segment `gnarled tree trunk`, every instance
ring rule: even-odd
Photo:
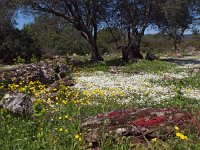
[[[103,61],[103,59],[99,53],[97,44],[95,43],[97,42],[92,43],[94,42],[90,43],[91,45],[91,57],[90,61],[93,62]]]
[[[174,38],[174,44],[173,42],[174,49],[176,52],[180,50],[180,48],[181,38],[176,38],[178,37]]]
[[[142,38],[138,37],[134,39],[133,42],[131,40],[127,46],[122,47],[122,57],[123,61],[127,62],[130,61],[134,61],[138,59],[143,59],[143,57],[141,53],[140,52],[140,47],[141,39]]]

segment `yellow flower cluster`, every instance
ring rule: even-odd
[[[76,134],[74,135],[75,139],[76,139],[81,142],[82,141],[81,134],[80,132],[80,134]]]
[[[180,138],[182,140],[188,140],[188,137],[184,135],[184,134],[179,132],[179,127],[177,126],[174,127],[176,131],[176,136]]]
[[[183,140],[188,140],[188,137],[181,133],[176,133],[176,136]]]
[[[36,97],[37,97],[41,94],[43,94],[41,93],[45,94],[50,92],[46,89],[45,85],[42,85],[42,83],[38,81],[22,81],[17,84],[17,83],[8,84],[8,86],[9,90],[14,91],[20,92],[28,94],[32,94]]]
[[[1,83],[0,85],[0,89],[1,91],[4,87],[3,83]]]
[[[156,142],[157,140],[157,138],[153,138],[152,140],[151,138],[151,142]]]
[[[91,104],[91,99],[86,96],[82,95],[84,94],[78,90],[71,87],[67,87],[63,85],[61,85],[59,89],[52,89],[56,91],[56,96],[51,90],[47,90],[46,86],[41,83],[42,82],[36,81],[21,81],[23,82],[9,84],[8,86],[9,90],[18,92],[28,94],[36,98],[34,102],[34,111],[37,116],[38,117],[42,116],[48,112],[51,112],[52,116],[51,121],[53,122],[57,122],[57,123],[54,128],[59,134],[57,135],[65,134],[69,134],[73,135],[71,137],[75,139],[76,141],[81,142],[82,140],[82,136],[79,130],[75,128],[74,130],[74,124],[78,122],[78,117],[76,117],[80,115],[80,109],[82,106],[86,106]]]

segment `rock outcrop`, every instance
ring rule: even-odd
[[[21,115],[21,116],[30,115],[33,113],[33,103],[30,96],[26,95],[27,94],[12,92],[8,92],[3,98],[0,102],[0,107],[5,108],[3,109],[7,109],[14,114]]]
[[[63,78],[65,78],[70,71],[70,69],[69,67],[65,65],[65,59],[63,58],[61,59],[59,58],[51,60],[46,60],[33,64],[23,65],[17,66],[13,68],[4,69],[0,70],[0,79],[1,81],[5,81],[9,84],[10,80],[15,80],[15,82],[23,81],[26,80],[39,81],[44,84],[51,84],[56,80],[60,80]]]
[[[158,59],[155,55],[155,54],[151,52],[147,52],[146,56],[145,57],[146,60],[152,61],[156,59]]]
[[[198,134],[199,129],[199,124],[195,118],[188,112],[173,108],[158,109],[148,108],[142,109],[130,109],[114,111],[103,114],[100,114],[96,116],[86,119],[82,126],[85,131],[86,129],[86,137],[87,141],[97,145],[101,140],[102,132],[105,135],[113,137],[122,136],[130,137],[132,143],[136,143],[140,140],[140,143],[144,143],[148,140],[154,139],[155,138],[159,138],[160,140],[164,140],[171,136],[175,136],[175,131],[174,127],[177,126],[179,127],[181,131],[187,133],[188,129],[192,127]]]

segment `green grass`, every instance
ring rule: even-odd
[[[156,81],[154,80],[150,82],[154,83],[158,83],[163,86],[169,86],[173,85],[177,87],[183,86],[184,88],[191,87],[196,89],[200,89],[200,74],[196,74],[192,75],[188,75],[191,77],[186,77],[182,79],[173,79],[159,80]]]
[[[94,64],[90,64],[90,63],[86,65],[81,68],[80,69],[84,72],[91,72],[100,71],[107,72],[108,71],[108,67],[105,62],[101,62]]]
[[[70,103],[65,106],[59,106],[59,112],[52,115],[46,115],[35,118],[29,117],[28,116],[24,117],[15,116],[11,114],[3,109],[0,110],[1,114],[0,119],[0,127],[1,125],[0,134],[1,134],[0,145],[1,149],[5,150],[16,149],[40,150],[42,149],[46,150],[47,149],[51,150],[56,149],[62,150],[67,149],[71,150],[80,149],[88,149],[88,143],[85,143],[84,137],[83,137],[81,142],[74,138],[75,133],[81,133],[84,135],[84,131],[81,130],[81,120],[84,118],[109,111],[114,110],[126,108],[134,108],[137,106],[132,104],[124,105],[120,105],[116,103],[105,102],[104,105],[92,106],[80,106]],[[170,138],[166,141],[158,141],[155,143],[149,142],[150,149],[160,150],[160,148],[168,150],[175,149],[187,149],[189,148],[198,150],[199,146],[199,142],[197,138],[192,135],[187,135],[193,140],[189,141],[183,141],[178,139],[174,137]],[[106,138],[102,138],[102,140],[99,144],[100,149],[107,150],[111,149],[118,150],[125,150],[129,149],[134,146],[130,144],[130,139],[125,137],[119,137],[114,141],[112,135]],[[177,98],[174,99],[164,105],[152,105],[151,107],[159,108],[164,107],[179,107],[181,104],[181,109],[193,111],[199,109],[200,107],[196,102],[196,100],[184,99],[184,103],[179,103]],[[70,116],[74,116],[75,119],[71,121],[60,120],[58,116],[64,116],[66,113]],[[146,149],[146,147],[142,145],[136,145],[137,149]],[[69,129],[67,133],[63,131],[61,132],[58,130],[62,127],[64,131],[65,129]],[[80,109],[80,112],[76,110]],[[146,107],[145,105],[142,107]]]
[[[192,113],[200,122],[199,112],[200,104],[199,100],[186,98],[181,95],[177,90],[177,96],[168,101],[165,101],[159,104],[151,102],[151,99],[145,103],[141,104],[136,103],[136,100],[139,99],[139,95],[132,95],[133,98],[130,103],[124,104],[120,104],[113,99],[106,100],[101,97],[85,97],[80,93],[78,97],[76,97],[76,92],[73,88],[71,92],[71,97],[67,99],[67,104],[63,104],[63,102],[66,98],[64,94],[65,90],[61,90],[58,96],[60,100],[55,102],[53,108],[39,103],[34,103],[35,112],[34,116],[28,116],[22,117],[11,114],[7,110],[0,108],[0,149],[5,150],[19,149],[26,150],[80,150],[90,149],[89,144],[86,142],[85,135],[86,134],[81,125],[85,118],[110,111],[128,108],[141,108],[148,107],[157,108],[176,107]],[[149,149],[156,150],[187,149],[198,150],[200,146],[199,139],[192,133],[187,136],[191,139],[188,141],[183,141],[174,136],[164,141],[159,140],[154,143],[148,140]],[[176,65],[158,60],[151,62],[143,60],[137,63],[126,64],[123,71],[127,73],[132,73],[136,71],[140,71],[150,73],[158,73],[176,71],[181,71],[176,69]],[[148,148],[142,144],[132,145],[130,142],[130,138],[124,137],[118,137],[115,139],[111,136],[106,137],[103,133],[99,145],[100,149],[105,150],[127,150],[133,148],[140,150],[144,150]],[[189,85],[200,90],[200,75],[193,76],[180,80],[152,81],[160,84],[164,86],[169,86],[172,84],[176,85],[177,89],[187,87]],[[116,59],[108,61],[96,64],[87,64],[80,69],[87,73],[88,72],[99,71],[108,72],[110,66],[119,66],[123,65],[120,59]],[[89,105],[86,101],[94,102],[98,102],[98,104]],[[75,137],[77,133],[81,139]],[[44,113],[39,113],[44,111]]]
[[[173,64],[162,61],[157,60],[153,61],[141,60],[141,61],[137,63],[133,63],[126,65],[126,66],[124,70],[124,72],[129,73],[131,73],[137,71],[151,73],[157,73],[166,72],[171,70],[175,68],[176,66],[177,65]]]
[[[96,64],[87,63],[83,66],[79,68],[82,72],[92,72],[99,71],[108,72],[110,67],[116,66],[121,67],[123,66],[123,72],[128,73],[140,72],[153,73],[159,73],[171,71],[175,70],[176,67],[177,73],[179,71],[180,73],[181,69],[177,69],[176,66],[178,65],[170,63],[163,61],[158,60],[152,61],[142,60],[138,62],[130,63],[126,64],[120,59],[111,59],[113,60],[108,60],[104,62],[94,63]]]

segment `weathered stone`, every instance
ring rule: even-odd
[[[197,50],[195,47],[189,46],[185,48],[185,51],[188,52],[192,52]]]
[[[66,77],[62,79],[56,81],[48,87],[48,90],[52,92],[57,92],[60,88],[61,85],[66,86],[73,86],[74,84],[74,83],[70,78]]]
[[[145,57],[146,60],[152,61],[158,58],[151,52],[147,52],[146,56]]]
[[[44,84],[50,84],[54,82],[55,80],[59,80],[66,77],[70,70],[65,64],[65,59],[61,58],[63,59],[58,59],[48,60],[42,61],[35,64],[23,65],[17,66],[14,68],[8,69],[4,69],[0,71],[0,80],[8,82],[12,79],[13,79],[17,82],[27,80],[27,79],[35,81],[39,81],[43,83]]]
[[[144,109],[130,109],[114,111],[88,118],[82,125],[83,129],[86,130],[86,138],[88,142],[97,143],[101,141],[100,136],[101,138],[101,133],[115,137],[118,136],[128,136],[132,139],[132,143],[136,143],[140,140],[140,143],[145,143],[146,139],[150,140],[154,138],[165,139],[169,136],[175,136],[175,131],[174,127],[179,125],[180,130],[183,132],[187,131],[187,127],[195,127],[199,131],[199,124],[197,120],[188,112],[173,108],[156,109],[150,108],[146,108]]]
[[[14,114],[18,114],[24,116],[22,115],[32,114],[33,112],[33,103],[30,96],[20,93],[11,92],[6,94],[5,94],[3,98],[0,103],[1,103],[1,107],[2,107],[9,110],[10,111]]]

